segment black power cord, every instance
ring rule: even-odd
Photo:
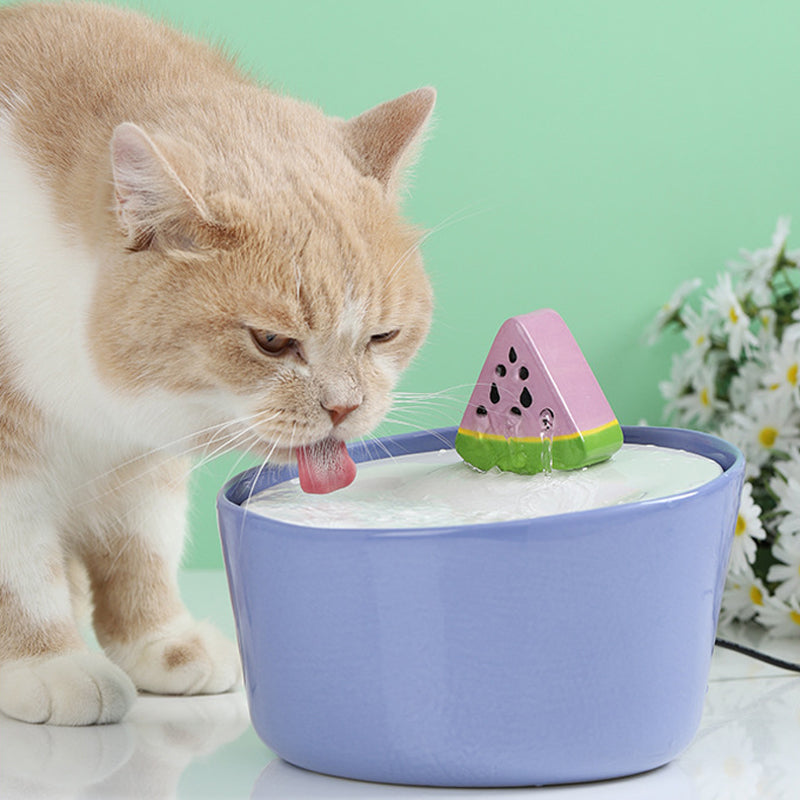
[[[789,671],[800,673],[800,664],[787,661],[773,657],[752,648],[721,638],[716,638],[715,645],[718,647],[730,650],[761,661],[770,665]]]

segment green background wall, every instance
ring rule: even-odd
[[[710,281],[740,249],[766,246],[779,214],[800,215],[800,58],[800,5],[794,0],[751,2],[676,0],[666,5],[639,1],[465,0],[140,0],[131,4],[206,37],[226,42],[247,68],[274,88],[320,105],[331,115],[347,117],[418,86],[433,85],[440,91],[435,126],[418,167],[406,211],[417,224],[437,229],[423,247],[438,301],[430,340],[399,388],[414,392],[446,392],[454,400],[402,414],[405,421],[419,427],[455,424],[498,325],[507,317],[549,305],[567,320],[623,424],[662,420],[657,382],[666,376],[675,340],[650,349],[642,344],[643,328],[681,280],[698,275]],[[220,565],[213,501],[217,488],[234,468],[235,457],[206,466],[195,478],[189,567]],[[385,426],[389,433],[407,429],[396,424]]]

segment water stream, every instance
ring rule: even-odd
[[[544,408],[540,414],[540,438],[542,446],[541,455],[542,471],[546,474],[552,473],[553,469],[553,438],[554,414],[552,410],[548,408]]]

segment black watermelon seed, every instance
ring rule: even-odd
[[[485,406],[481,405],[480,405],[476,408],[476,412],[478,416],[485,416],[489,413],[488,412]]]
[[[518,407],[514,406],[513,405],[510,410],[512,414],[516,415],[517,416],[521,416],[522,412]]]
[[[495,369],[496,374],[501,377],[505,376],[507,371],[505,366],[502,364],[498,364]]]
[[[512,363],[516,362],[517,358],[517,354],[514,348],[512,346],[509,351],[509,361]]]
[[[519,370],[519,378],[524,381],[528,379],[529,375],[529,371],[525,366],[521,366]]]
[[[520,395],[520,402],[523,407],[528,408],[532,405],[532,397],[527,387],[524,387]]]
[[[493,404],[497,404],[499,402],[500,398],[499,392],[496,384],[494,382],[491,387],[490,394],[490,399]]]

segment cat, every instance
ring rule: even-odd
[[[404,178],[428,127],[436,91],[422,88],[346,120],[326,116],[315,107],[259,86],[218,50],[137,13],[103,5],[66,2],[0,7],[0,712],[23,721],[71,726],[121,721],[139,691],[175,694],[227,692],[241,681],[236,648],[215,629],[188,616],[176,584],[187,511],[186,486],[191,454],[223,444],[252,450],[278,463],[304,452],[306,471],[324,473],[324,456],[334,452],[334,470],[347,469],[341,443],[371,431],[391,405],[391,389],[422,343],[431,322],[432,296],[419,251],[420,233],[401,217]],[[94,630],[102,652],[86,647],[70,603],[82,585],[72,577],[75,563],[88,578]]]

